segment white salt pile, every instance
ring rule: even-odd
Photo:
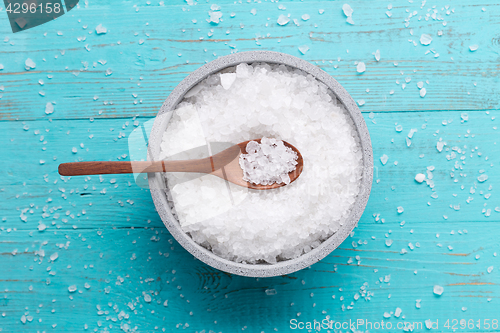
[[[194,241],[226,259],[246,263],[272,263],[297,257],[312,250],[333,234],[346,222],[358,194],[362,172],[362,153],[357,132],[351,118],[327,86],[301,71],[281,65],[257,64],[241,64],[208,77],[188,92],[172,114],[161,144],[160,159],[184,159],[178,153],[195,151],[197,147],[209,145],[212,154],[216,154],[214,143],[224,142],[233,144],[264,137],[287,141],[301,152],[305,166],[297,181],[275,190],[253,190],[226,182],[216,176],[182,173],[166,173],[167,195],[173,212],[181,227]]]
[[[240,154],[239,164],[244,173],[243,179],[254,184],[266,185],[270,185],[275,183],[280,184],[290,184],[290,178],[288,174],[296,169],[298,154],[290,148],[285,146],[283,142],[284,141],[263,137],[260,144],[255,141],[250,141],[246,147],[247,154]]]

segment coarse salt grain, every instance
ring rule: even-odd
[[[281,65],[257,64],[241,64],[208,77],[191,90],[171,114],[171,118],[162,139],[159,159],[178,159],[180,154],[196,151],[201,156],[187,156],[191,158],[208,157],[208,152],[200,153],[193,149],[209,144],[214,155],[213,142],[234,144],[258,138],[270,137],[289,142],[301,152],[305,168],[295,182],[278,189],[259,191],[236,185],[214,176],[183,173],[166,173],[167,195],[170,206],[182,229],[197,243],[225,259],[246,263],[273,263],[298,257],[318,246],[346,223],[359,191],[362,174],[362,151],[359,137],[349,114],[327,86],[302,71]],[[221,84],[221,76],[233,72],[237,77],[227,90]]]

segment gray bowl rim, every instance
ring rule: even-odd
[[[248,51],[223,56],[200,67],[190,74],[175,87],[163,104],[154,122],[148,142],[148,160],[154,159],[159,156],[160,146],[163,132],[168,124],[162,124],[170,120],[159,116],[173,110],[189,90],[208,76],[229,67],[235,66],[241,63],[254,63],[258,62],[274,64],[282,64],[299,69],[313,76],[328,87],[343,104],[353,121],[358,133],[363,153],[363,170],[359,193],[348,217],[344,224],[331,236],[311,251],[297,258],[279,262],[275,264],[247,264],[234,262],[220,257],[209,250],[195,243],[192,238],[183,231],[179,223],[172,214],[168,205],[165,191],[161,187],[156,185],[164,181],[162,173],[148,174],[148,181],[152,198],[156,209],[166,227],[175,239],[189,252],[196,258],[210,266],[222,271],[248,277],[271,277],[289,274],[307,267],[321,260],[338,247],[349,235],[357,224],[363,213],[369,198],[373,177],[373,155],[371,142],[367,126],[357,104],[345,89],[330,75],[318,67],[304,60],[291,55],[272,51]]]

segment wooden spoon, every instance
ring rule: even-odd
[[[211,174],[235,184],[257,190],[264,190],[278,188],[287,184],[283,183],[280,184],[276,183],[269,185],[260,185],[251,183],[243,180],[243,171],[239,164],[239,160],[240,154],[246,154],[246,146],[251,141],[256,141],[260,143],[261,139],[256,139],[243,142],[233,146],[219,153],[207,158],[191,160],[155,161],[106,161],[76,162],[60,164],[58,170],[60,175],[67,176],[106,174],[141,173],[156,172],[187,172]],[[299,151],[292,145],[284,141],[284,145],[290,148],[296,152],[298,156],[296,169],[289,173],[290,183],[296,180],[302,172],[303,166],[303,159]]]

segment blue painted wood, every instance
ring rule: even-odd
[[[463,331],[498,331],[491,323],[499,315],[498,235],[500,228],[498,119],[498,27],[500,7],[493,1],[447,3],[443,1],[414,2],[388,1],[350,1],[355,25],[346,24],[339,1],[294,1],[237,3],[217,0],[225,20],[217,25],[206,22],[212,2],[150,2],[108,1],[81,3],[78,8],[50,23],[15,35],[10,33],[3,6],[0,12],[0,89],[0,134],[2,165],[0,172],[0,328],[2,332],[53,331],[220,332],[289,332],[291,320],[306,322],[317,320],[390,322],[398,332],[397,323],[439,321],[439,332],[451,332],[445,320],[466,320]],[[82,160],[114,160],[131,158],[126,140],[132,131],[152,118],[172,88],[191,71],[222,54],[257,49],[277,50],[299,56],[320,66],[339,80],[357,101],[364,100],[362,109],[372,137],[375,160],[375,179],[368,207],[353,234],[336,251],[310,268],[283,277],[256,279],[222,273],[196,260],[174,241],[157,215],[148,190],[136,186],[132,175],[60,178],[56,171],[58,163]],[[415,173],[425,173],[430,166],[435,188],[414,182]],[[420,34],[430,33],[434,41],[428,46],[420,45]],[[285,26],[276,25],[280,14],[289,15],[292,20]],[[36,68],[26,72],[23,64],[28,57],[36,61]],[[366,62],[367,72],[357,75],[355,61]],[[44,113],[46,102],[55,102],[53,115]],[[96,36],[95,27],[102,23],[109,32]],[[423,81],[428,94],[420,98],[418,82]],[[445,288],[441,297],[433,293],[434,284]],[[410,129],[417,129],[409,147],[406,140]],[[303,56],[297,48],[306,44],[311,49]],[[440,153],[435,146],[440,139],[447,143]],[[381,50],[381,60],[377,63],[371,52]],[[482,172],[489,176],[485,182],[477,181]],[[379,159],[384,154],[390,158],[384,166]],[[359,326],[358,331],[383,331]],[[473,43],[480,46],[474,53],[468,49]],[[470,328],[471,318],[482,327]],[[436,9],[438,19],[428,18]],[[300,19],[307,12],[309,20]]]

